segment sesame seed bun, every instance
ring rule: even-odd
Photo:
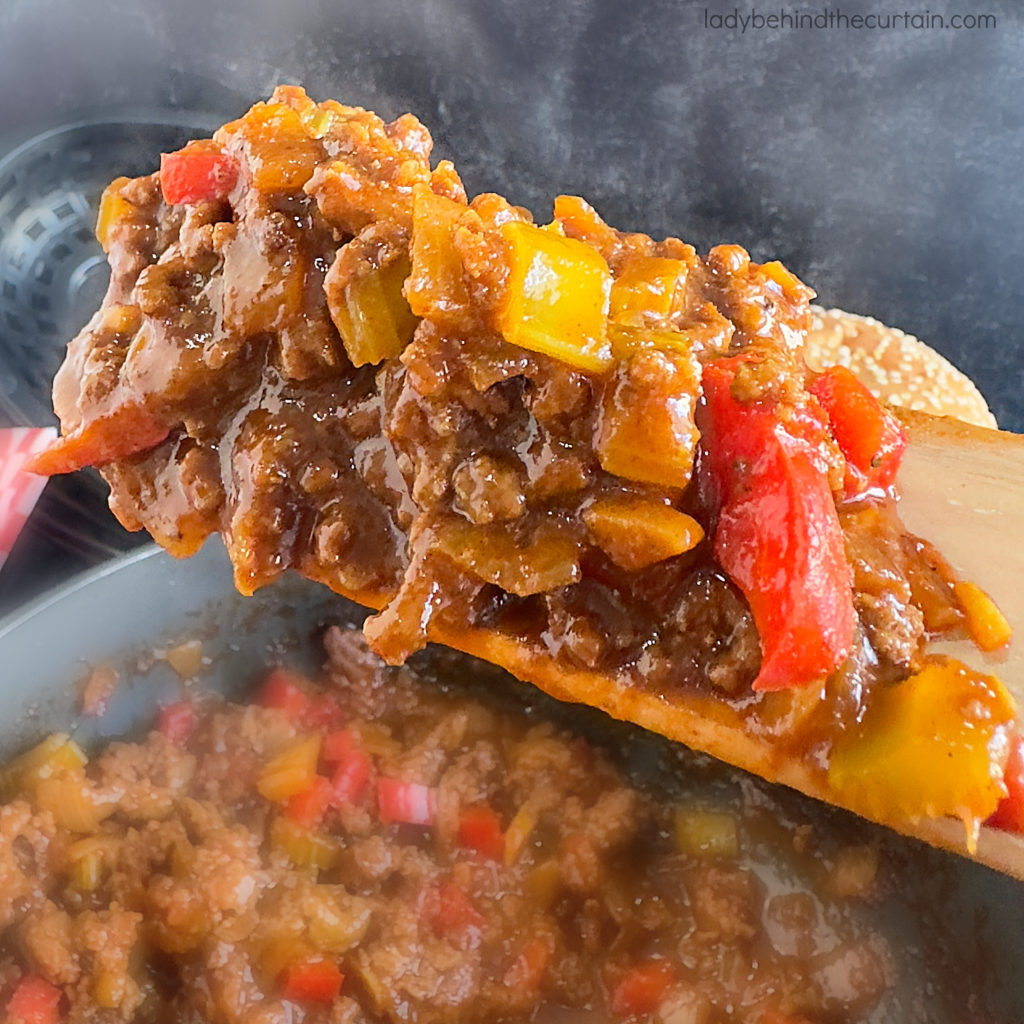
[[[916,338],[871,318],[847,313],[840,310],[812,307],[812,322],[805,348],[805,359],[811,370],[820,371],[836,363],[848,367],[880,399],[886,403],[939,416],[947,416],[980,426],[995,428],[997,424],[983,397],[972,381],[937,352]]]

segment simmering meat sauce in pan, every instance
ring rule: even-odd
[[[67,736],[51,736],[0,773],[0,1000],[12,1024],[208,1021],[220,1024],[531,1021],[553,1024],[654,1021],[660,1024],[852,1024],[856,1022],[985,1019],[984,980],[971,972],[975,937],[962,920],[953,942],[941,920],[938,880],[954,878],[942,856],[600,715],[560,706],[486,666],[435,648],[412,667],[389,668],[367,649],[358,630],[333,628],[326,633],[327,669],[316,683],[280,666],[260,681],[250,706],[199,695],[161,709],[148,736],[85,755]],[[901,913],[926,940],[908,944]]]

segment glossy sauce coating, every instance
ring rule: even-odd
[[[102,461],[114,511],[128,528],[145,528],[174,553],[189,554],[213,531],[224,534],[241,590],[249,593],[290,567],[383,610],[365,629],[374,649],[394,663],[421,647],[433,631],[480,626],[517,639],[567,667],[590,669],[672,700],[698,691],[729,703],[754,733],[771,735],[779,751],[825,769],[833,742],[862,719],[874,688],[900,681],[922,666],[926,638],[962,625],[950,573],[938,554],[902,530],[891,498],[880,495],[843,503],[844,458],[830,435],[821,435],[818,455],[839,505],[856,617],[852,653],[829,678],[799,690],[751,695],[762,654],[750,609],[713,555],[714,507],[701,485],[702,441],[695,426],[702,365],[727,354],[751,357],[732,387],[736,401],[796,410],[808,399],[800,353],[810,292],[779,264],[755,264],[739,246],[718,246],[703,259],[686,243],[614,231],[581,199],[558,197],[553,225],[538,229],[527,212],[487,193],[469,202],[451,164],[430,168],[427,130],[408,114],[388,125],[367,111],[310,101],[300,89],[284,88],[199,146],[235,161],[238,178],[224,197],[168,206],[157,176],[115,183],[107,193],[101,232],[114,272],[106,303],[74,343],[54,388],[65,435],[119,414],[130,437],[132,415],[166,438]]]

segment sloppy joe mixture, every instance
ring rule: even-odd
[[[174,554],[191,554],[213,531],[223,533],[241,590],[251,592],[290,567],[380,611],[365,627],[372,649],[397,664],[433,637],[453,643],[482,632],[517,645],[520,673],[533,679],[530,664],[592,675],[676,706],[710,698],[733,728],[771,744],[772,756],[796,764],[835,800],[886,821],[953,814],[972,831],[989,816],[1020,830],[1024,815],[1016,709],[999,680],[926,655],[929,638],[967,630],[987,648],[1007,642],[1007,625],[982,592],[959,588],[941,554],[899,524],[892,487],[906,440],[899,424],[847,370],[808,373],[801,355],[811,292],[779,263],[757,264],[740,246],[718,245],[704,257],[682,241],[614,231],[581,199],[561,195],[548,225],[492,193],[469,199],[452,164],[430,165],[430,134],[411,114],[387,124],[375,115],[284,87],[235,122],[165,158],[159,174],[113,182],[104,197],[97,229],[113,271],[104,305],[70,347],[53,395],[65,436],[37,464],[46,473],[98,465],[111,486],[111,507],[129,529],[145,528]]]
[[[223,1024],[530,1021],[565,1024],[655,1021],[661,1024],[834,1024],[885,1020],[988,1019],[970,967],[971,929],[958,921],[955,971],[933,923],[935,948],[909,944],[896,916],[875,912],[881,903],[929,919],[932,909],[920,879],[944,873],[939,855],[922,848],[907,859],[906,842],[607,719],[572,717],[538,694],[454,655],[437,652],[417,668],[389,668],[367,650],[359,631],[335,628],[326,633],[327,670],[318,684],[282,667],[269,672],[246,707],[201,694],[162,708],[145,739],[113,744],[88,756],[66,735],[53,735],[0,772],[0,1003],[10,1024],[201,1021]],[[951,1002],[944,978],[957,978]]]

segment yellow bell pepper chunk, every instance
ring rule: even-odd
[[[615,476],[669,488],[683,489],[690,480],[698,436],[694,415],[700,391],[699,367],[692,355],[674,350],[642,349],[619,365],[603,399],[595,447],[602,468]]]
[[[537,817],[533,807],[527,802],[522,805],[513,817],[505,833],[504,839],[503,862],[506,867],[510,867],[516,863],[529,838],[537,824]]]
[[[116,179],[107,186],[101,197],[96,228],[96,236],[105,253],[109,254],[113,228],[121,221],[130,216],[135,208],[122,193],[123,187],[131,180],[123,176]]]
[[[611,274],[605,261],[598,252],[584,242],[524,222],[510,222],[502,226],[502,235],[508,246],[510,267],[507,296],[498,313],[498,328],[508,341],[523,348],[550,356],[583,371],[600,372],[608,368],[613,361],[606,323],[611,285]]]
[[[807,292],[806,286],[790,271],[779,261],[771,261],[759,265],[760,272],[773,281],[782,289],[783,293],[795,300],[804,298]]]
[[[612,284],[610,293],[609,316],[612,320],[624,323],[641,322],[644,314],[652,314],[658,317],[666,317],[671,311],[677,285],[685,279],[687,267],[682,261],[668,258],[636,256],[629,260]]]
[[[470,301],[461,257],[455,247],[453,237],[459,221],[467,212],[466,206],[432,192],[428,186],[419,186],[414,189],[412,234],[410,247],[411,267],[405,293],[412,312],[415,316],[449,321],[458,318]]]
[[[343,954],[361,941],[369,926],[371,918],[371,905],[366,900],[350,894],[341,885],[315,885],[305,890],[301,900],[306,935],[311,939],[318,950],[336,955]]]
[[[577,582],[580,578],[579,553],[575,540],[555,523],[540,526],[530,538],[520,545],[503,523],[482,526],[461,522],[451,522],[438,531],[437,546],[458,565],[477,578],[493,584],[510,593],[523,597],[556,589]]]
[[[103,864],[99,854],[92,853],[77,859],[74,863],[72,874],[72,881],[77,890],[84,893],[92,892],[97,889],[102,879]]]
[[[257,790],[265,799],[275,802],[285,802],[291,797],[309,788],[314,783],[321,742],[321,737],[317,734],[292,742],[264,766],[257,781]]]
[[[410,261],[404,256],[382,267],[372,269],[351,281],[343,288],[341,304],[333,303],[329,292],[330,312],[353,366],[379,363],[386,359],[399,356],[412,338],[418,321],[401,291],[410,271]]]
[[[68,831],[87,834],[95,831],[101,822],[111,815],[116,808],[113,802],[101,802],[87,781],[82,769],[78,768],[40,779],[35,785],[35,797],[39,807],[51,813],[57,826]]]
[[[290,930],[283,930],[262,937],[257,963],[259,975],[263,983],[268,989],[278,985],[282,972],[295,963],[305,962],[317,955],[316,947],[303,936]],[[309,866],[307,863],[298,866]]]
[[[303,123],[313,138],[321,139],[326,135],[338,124],[347,120],[358,111],[354,108],[345,106],[333,100],[328,100],[318,104],[311,100],[302,89],[294,87],[278,87],[272,99],[277,99],[296,109]],[[286,91],[291,95],[283,96]]]
[[[96,976],[93,987],[93,997],[97,1006],[103,1009],[116,1009],[121,1006],[126,994],[127,983],[124,975],[113,971],[105,970],[100,970]]]
[[[104,874],[106,852],[108,847],[107,840],[101,837],[89,836],[74,843],[69,847],[67,855],[72,883],[81,892],[91,892],[98,888]]]
[[[141,324],[141,312],[138,306],[132,305],[112,305],[103,310],[103,325],[106,329],[118,334],[132,335],[137,332]]]
[[[617,360],[624,360],[644,349],[656,349],[677,351],[686,354],[692,350],[691,340],[685,333],[664,327],[652,327],[618,323],[611,321],[608,326],[608,334],[613,356]]]
[[[901,683],[876,693],[859,729],[834,748],[828,774],[829,784],[839,803],[876,820],[896,822],[928,817],[953,816],[963,818],[971,837],[978,822],[990,816],[1006,792],[1002,778],[1017,713],[1013,699],[998,678],[977,673],[953,658],[928,664],[922,670]]]
[[[617,565],[631,572],[691,550],[703,539],[704,531],[695,519],[661,502],[629,495],[596,498],[583,512],[583,518],[594,541]]]
[[[337,865],[342,851],[338,841],[329,836],[314,832],[287,818],[280,817],[275,819],[271,827],[271,846],[285,855],[298,867],[306,867],[318,870],[329,870]]]
[[[245,126],[244,136],[252,187],[262,192],[295,191],[303,189],[324,153],[320,142],[312,136],[298,111],[282,103],[255,104],[243,119]],[[224,131],[237,127],[241,121],[225,127]]]
[[[1008,621],[995,603],[987,593],[975,584],[967,581],[958,581],[954,586],[954,593],[964,613],[968,632],[973,640],[981,650],[988,652],[996,650],[1008,643],[1012,637],[1013,630]]]
[[[0,769],[0,799],[8,800],[23,792],[34,793],[39,783],[68,771],[73,771],[83,768],[87,762],[86,756],[78,745],[64,733],[54,733],[29,750],[19,756]]]
[[[739,851],[739,838],[736,819],[732,814],[693,808],[681,808],[676,811],[674,834],[677,852],[694,857],[735,857]]]

